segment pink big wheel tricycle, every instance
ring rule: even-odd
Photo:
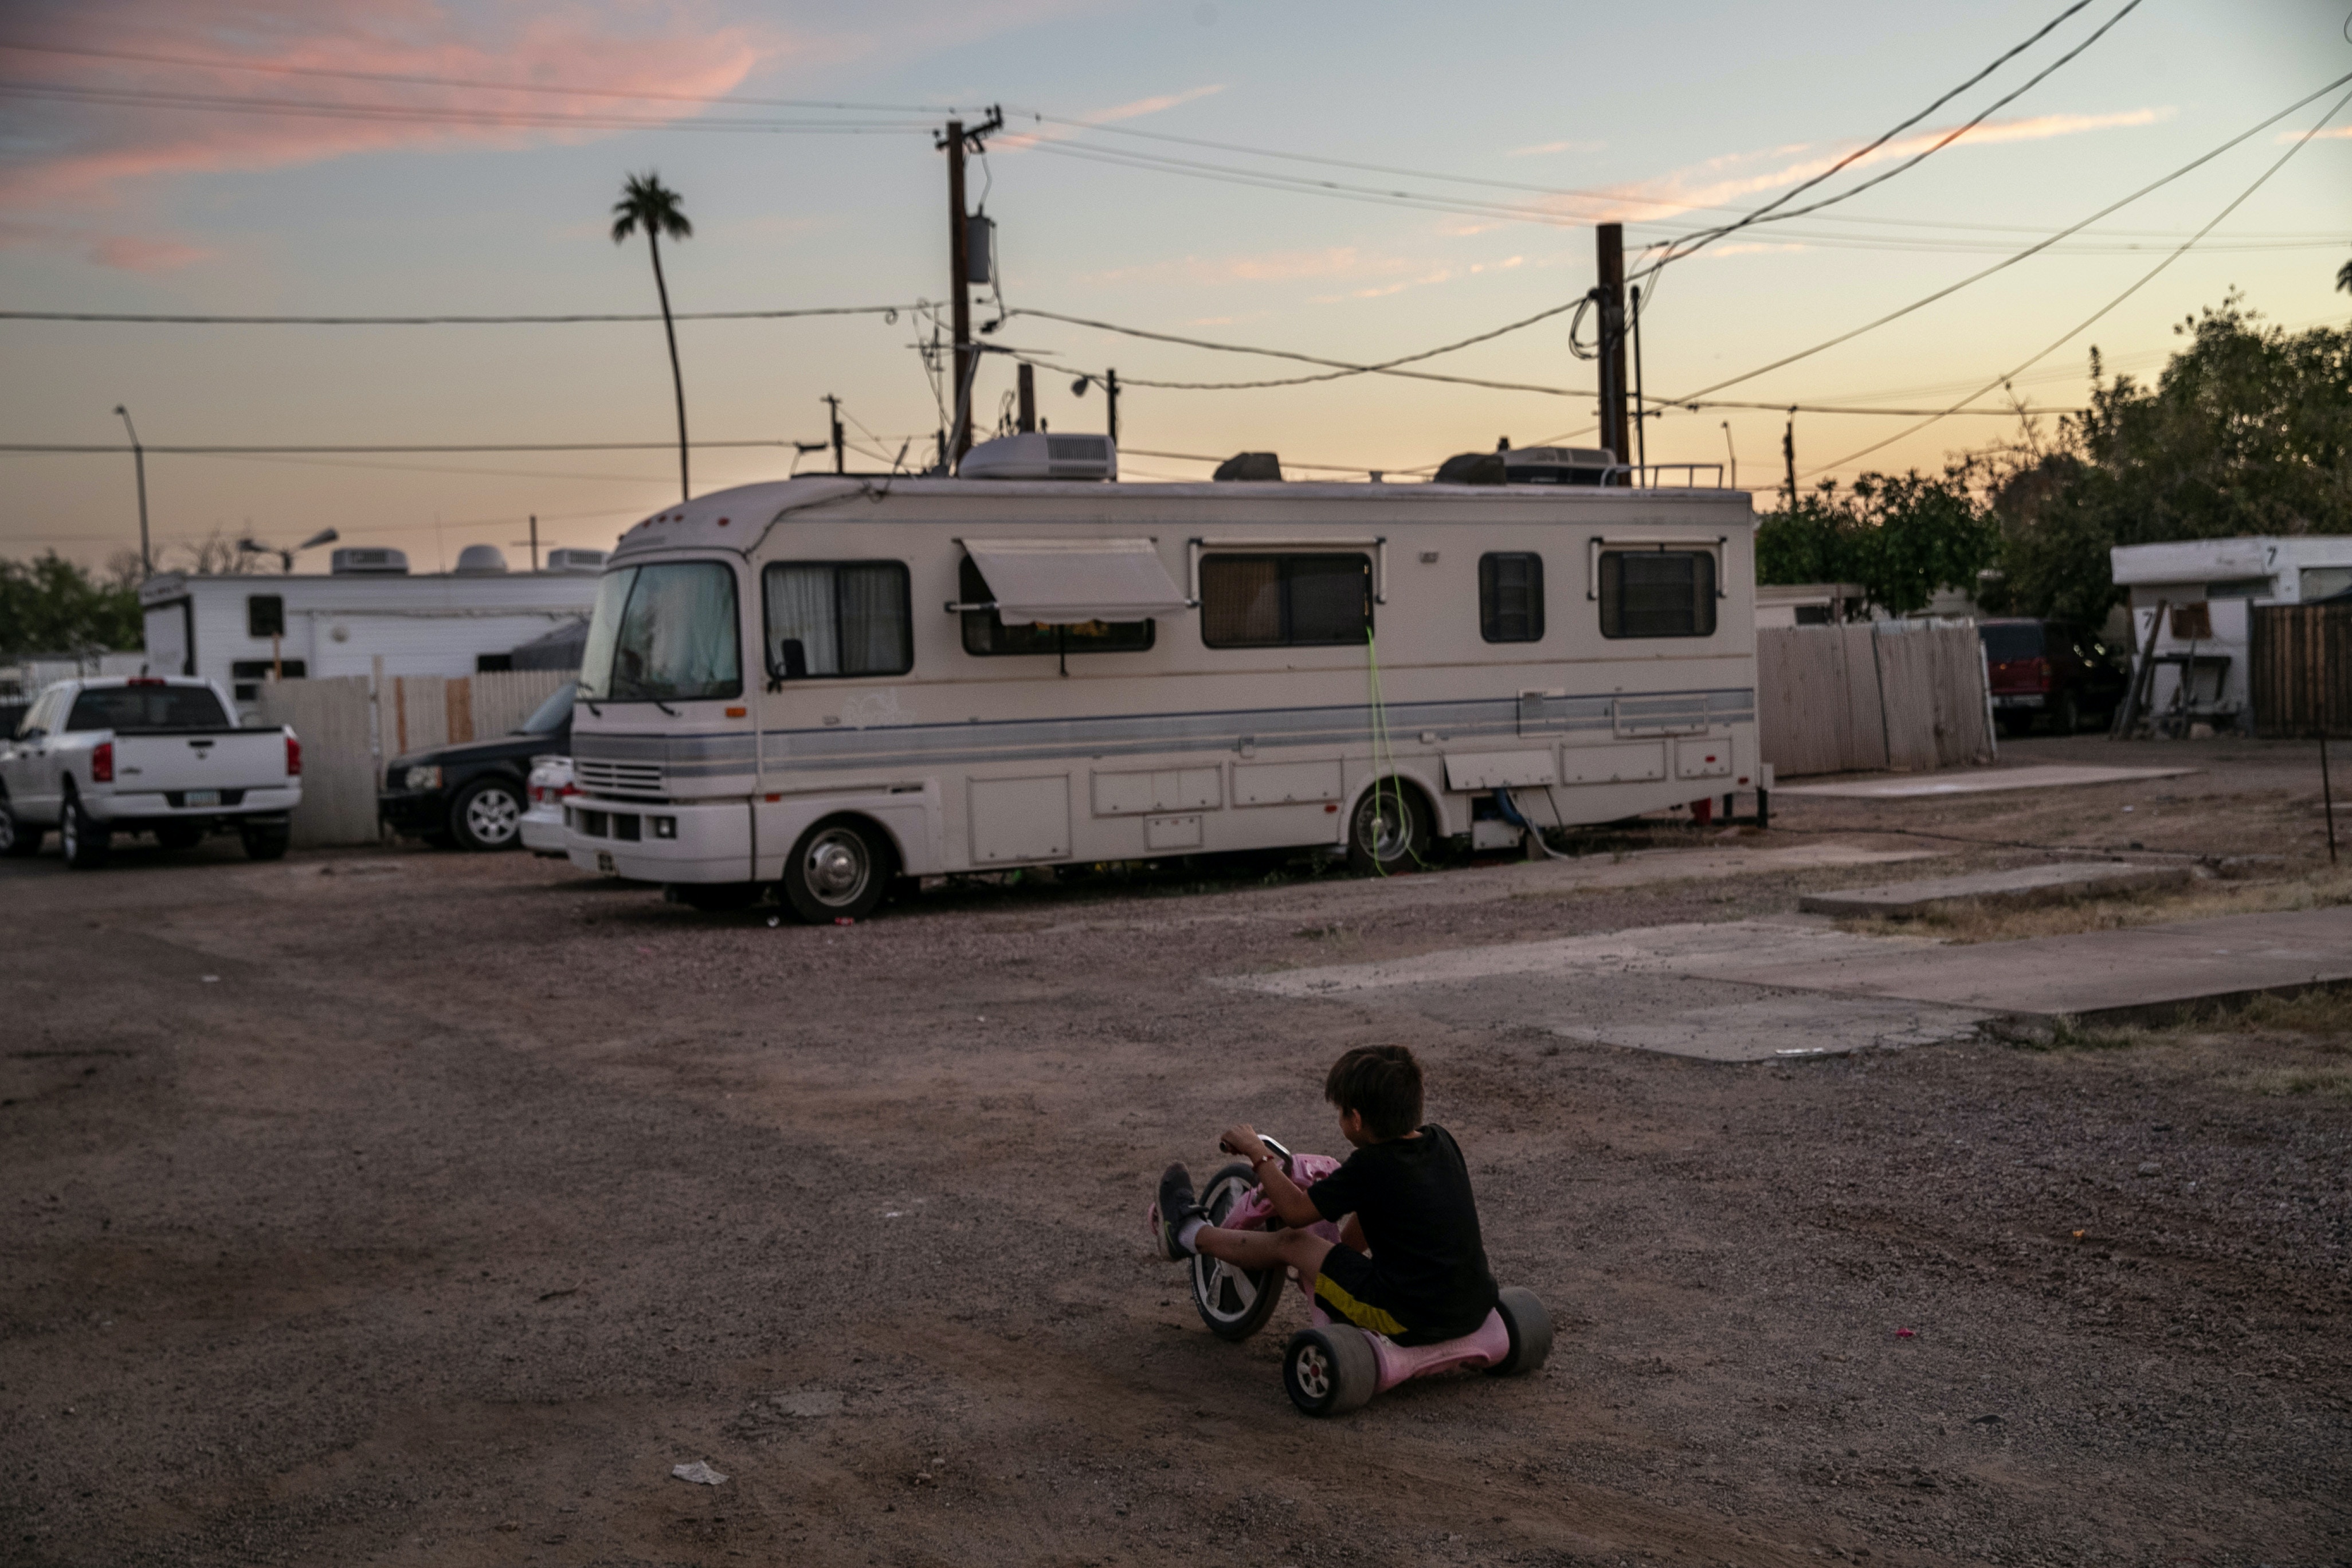
[[[1310,1325],[1292,1335],[1284,1361],[1285,1387],[1298,1408],[1310,1416],[1345,1415],[1404,1381],[1458,1368],[1481,1368],[1495,1376],[1533,1373],[1547,1359],[1552,1337],[1548,1312],[1533,1292],[1517,1288],[1500,1290],[1498,1305],[1475,1332],[1454,1340],[1410,1347],[1331,1317],[1309,1296]],[[1247,1270],[1197,1254],[1190,1260],[1189,1276],[1195,1305],[1212,1332],[1229,1342],[1245,1341],[1265,1327],[1281,1298],[1279,1269]],[[1281,1226],[1246,1163],[1237,1161],[1218,1170],[1199,1195],[1210,1225],[1229,1229],[1272,1229]],[[1296,1184],[1305,1188],[1339,1168],[1339,1162],[1323,1154],[1295,1154],[1273,1138],[1260,1138]],[[1328,1221],[1309,1227],[1337,1243],[1339,1228]],[[1150,1216],[1155,1226],[1160,1219],[1156,1202]]]

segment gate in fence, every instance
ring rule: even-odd
[[[2250,643],[2250,696],[2256,733],[2269,737],[2352,737],[2352,604],[2263,605],[2252,607]]]

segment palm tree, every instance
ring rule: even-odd
[[[681,209],[679,194],[662,185],[655,171],[625,177],[623,199],[614,205],[612,237],[616,245],[625,242],[641,227],[647,237],[668,344],[677,405],[682,500],[690,498],[686,408],[674,327],[659,255],[658,241],[664,236],[678,241],[692,236],[692,226]]]
[[[2341,291],[2352,292],[2352,262],[2347,262],[2339,271],[2336,277],[2336,288]]]

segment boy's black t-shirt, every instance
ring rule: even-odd
[[[1496,1304],[1498,1292],[1486,1261],[1465,1159],[1455,1141],[1439,1125],[1419,1128],[1421,1136],[1389,1141],[1357,1149],[1339,1169],[1305,1189],[1319,1212],[1333,1223],[1354,1212],[1361,1226],[1373,1268],[1393,1303],[1390,1309],[1418,1334],[1436,1340],[1475,1332]]]

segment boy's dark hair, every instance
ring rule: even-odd
[[[1396,1139],[1414,1131],[1421,1123],[1423,1106],[1423,1073],[1410,1048],[1402,1046],[1380,1046],[1351,1048],[1334,1064],[1326,1078],[1326,1099],[1343,1112],[1354,1111],[1362,1116],[1367,1131],[1381,1140]]]

